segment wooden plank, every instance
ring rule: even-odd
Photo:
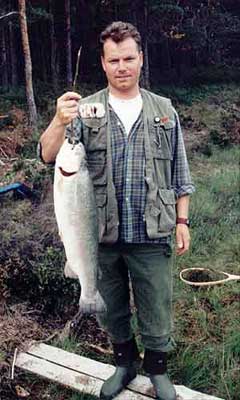
[[[57,364],[62,365],[67,368],[73,369],[81,373],[89,375],[99,379],[104,380],[111,376],[115,369],[114,366],[104,363],[97,361],[72,353],[66,351],[58,348],[41,343],[28,349],[27,353],[47,360]]]
[[[32,373],[35,373],[40,376],[61,384],[75,390],[82,392],[91,394],[97,396],[99,396],[100,391],[103,381],[88,375],[82,374],[74,370],[66,368],[48,361],[26,353],[20,353],[17,358],[15,365],[20,368]],[[149,400],[149,398],[141,394],[135,393],[129,390],[126,390],[117,396],[117,400]]]
[[[31,356],[31,362],[35,358],[53,364],[53,370],[55,367],[60,367],[66,371],[70,371],[70,373],[83,376],[87,376],[97,381],[101,388],[101,386],[103,381],[113,374],[115,368],[113,366],[65,351],[61,349],[51,346],[42,343],[31,347],[28,351],[29,356]],[[138,396],[137,399],[146,398],[144,399],[154,398],[152,387],[148,377],[139,375],[128,385],[128,389],[135,393]],[[187,388],[181,385],[175,385],[176,390],[180,398],[184,400],[224,400],[219,398],[200,393]],[[19,363],[22,359],[21,358],[24,353],[20,353],[17,359],[16,365],[20,367]],[[72,386],[67,384],[62,382],[68,386]],[[128,400],[125,396],[124,399]],[[50,376],[49,379],[53,379]],[[86,391],[85,387],[84,391]]]
[[[36,347],[34,346],[29,349],[28,353],[55,363],[62,365],[66,367],[101,380],[104,381],[110,377],[114,373],[115,369],[114,366],[97,361],[65,351],[61,349],[43,344],[41,344]],[[148,378],[142,375],[140,382],[138,378],[134,379],[128,387],[133,391],[149,397],[154,399],[154,396],[151,385]]]

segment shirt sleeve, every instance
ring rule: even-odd
[[[172,137],[172,151],[173,155],[172,166],[172,186],[174,190],[177,197],[178,198],[184,195],[190,195],[195,191],[195,187],[193,182],[191,176],[187,159],[182,130],[177,112],[174,109],[175,115],[175,119],[176,123]]]
[[[46,163],[42,156],[42,146],[40,140],[37,145],[36,154],[37,152],[37,158],[41,160],[40,161],[46,165],[53,166],[55,165],[55,161],[53,162]]]

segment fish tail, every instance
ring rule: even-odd
[[[80,296],[80,301],[79,305],[80,311],[81,312],[85,314],[89,314],[102,313],[106,311],[106,305],[99,291],[97,291],[95,298],[93,301],[87,301],[86,299],[82,299]]]

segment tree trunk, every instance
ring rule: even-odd
[[[66,27],[66,62],[67,80],[67,84],[69,88],[72,87],[73,80],[72,77],[72,54],[71,35],[71,27],[70,8],[70,0],[65,0],[65,7]]]
[[[135,0],[132,0],[131,5],[131,12],[133,24],[136,27],[138,27],[137,18],[137,4]]]
[[[7,58],[6,39],[5,34],[6,34],[4,26],[3,27],[0,31],[0,41],[1,59],[1,66],[0,64],[1,69],[1,73],[2,79],[1,78],[2,85],[4,88],[8,88],[8,77],[7,62]]]
[[[25,0],[18,0],[19,11],[20,15],[20,25],[22,40],[23,51],[24,55],[25,69],[26,91],[29,111],[29,121],[32,128],[37,129],[37,114],[32,83],[32,66],[30,50],[28,34],[26,15],[26,4]]]
[[[145,27],[144,42],[144,84],[145,88],[149,90],[150,88],[150,81],[149,62],[148,42],[148,1],[145,1],[144,4],[144,22]]]
[[[46,49],[44,41],[44,37],[45,37],[43,30],[47,29],[45,23],[44,26],[40,23],[39,22],[37,29],[36,28],[37,35],[43,39],[39,44],[38,59],[39,57],[39,65],[41,65],[41,79],[42,81],[47,83],[48,81],[48,57],[49,53],[47,54],[45,53]]]
[[[13,26],[12,22],[9,22],[9,46],[11,62],[11,84],[13,87],[17,87],[18,82],[17,65],[17,61],[15,43],[15,37],[14,33]]]
[[[119,17],[118,19],[118,4],[116,3],[119,3],[115,0],[114,3],[114,17],[115,21],[118,21]]]
[[[51,51],[50,61],[51,69],[51,75],[54,91],[58,90],[57,89],[57,73],[58,69],[57,66],[56,47],[56,38],[54,22],[54,18],[53,1],[51,0],[49,0],[49,11],[51,15],[50,26],[50,31]]]
[[[165,68],[169,71],[171,68],[171,61],[170,50],[169,43],[169,39],[166,35],[165,40],[165,47],[164,45],[165,53]]]

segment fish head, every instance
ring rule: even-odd
[[[87,165],[86,158],[86,154],[84,146],[81,142],[74,144],[71,143],[66,139],[60,149],[58,154],[56,158],[56,166],[60,168],[61,171],[65,171],[67,173],[75,173],[79,171],[79,169],[84,167]]]

